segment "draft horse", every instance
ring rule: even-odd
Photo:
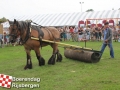
[[[13,44],[16,40],[18,36],[19,37],[20,35],[20,39],[25,49],[27,57],[27,62],[24,68],[25,70],[28,69],[32,69],[32,64],[30,52],[32,50],[34,50],[39,63],[39,66],[45,65],[45,61],[43,57],[41,56],[39,48],[49,45],[53,48],[53,52],[52,55],[48,61],[48,64],[53,65],[55,64],[55,59],[57,62],[61,62],[62,60],[62,56],[59,52],[58,48],[58,44],[54,43],[50,43],[42,41],[42,39],[58,42],[60,41],[60,32],[54,27],[46,27],[35,25],[30,24],[33,22],[23,21],[18,21],[14,19],[14,21],[9,21],[10,26],[9,29],[10,36],[10,40]],[[34,40],[30,38],[32,37],[39,38],[39,40]]]

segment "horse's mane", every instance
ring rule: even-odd
[[[9,21],[9,24],[12,25],[15,23],[13,21]]]
[[[30,26],[30,22],[24,21],[18,21],[18,25],[19,29],[23,30],[28,28]]]
[[[24,33],[22,32],[26,31],[28,36],[29,32],[30,32],[30,28],[31,28],[38,31],[39,34],[42,38],[44,35],[44,34],[42,30],[41,31],[41,26],[39,26],[31,25],[31,22],[25,21],[18,21],[18,27],[21,33]]]
[[[31,26],[31,22],[25,21],[18,21],[19,28],[22,30],[26,29],[27,30],[30,26],[32,29],[39,30],[40,30],[40,26],[32,25]]]

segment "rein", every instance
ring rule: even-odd
[[[26,35],[23,41],[21,37],[20,40],[22,43],[23,44],[25,44],[29,38],[30,36],[31,28],[29,23]],[[23,31],[23,33],[24,33],[24,32]]]
[[[17,36],[18,31],[17,29],[15,34],[9,34],[9,36],[12,36],[14,40]],[[15,31],[15,29],[12,29],[12,31]],[[13,26],[13,24],[9,24],[12,26]]]

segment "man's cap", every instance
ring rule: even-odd
[[[104,25],[108,25],[109,23],[110,22],[105,22]]]

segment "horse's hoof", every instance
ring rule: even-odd
[[[51,65],[51,61],[49,59],[48,64]]]
[[[45,61],[42,57],[40,62],[39,60],[39,66],[45,65]]]
[[[60,53],[57,55],[57,59],[56,62],[61,62],[62,60],[62,55]]]
[[[61,62],[61,60],[57,59],[56,62]]]
[[[27,64],[24,68],[25,71],[27,68]]]
[[[49,59],[48,64],[50,65],[54,65],[55,64],[55,60],[50,61]]]
[[[41,64],[39,61],[39,66],[41,66],[45,65],[45,62],[41,62]]]
[[[55,62],[52,62],[52,65],[55,65]]]
[[[27,64],[24,68],[24,70],[28,69],[32,69],[32,64],[28,65]]]
[[[56,59],[55,55],[52,55],[48,62],[49,65],[54,65],[55,63],[55,57]]]

